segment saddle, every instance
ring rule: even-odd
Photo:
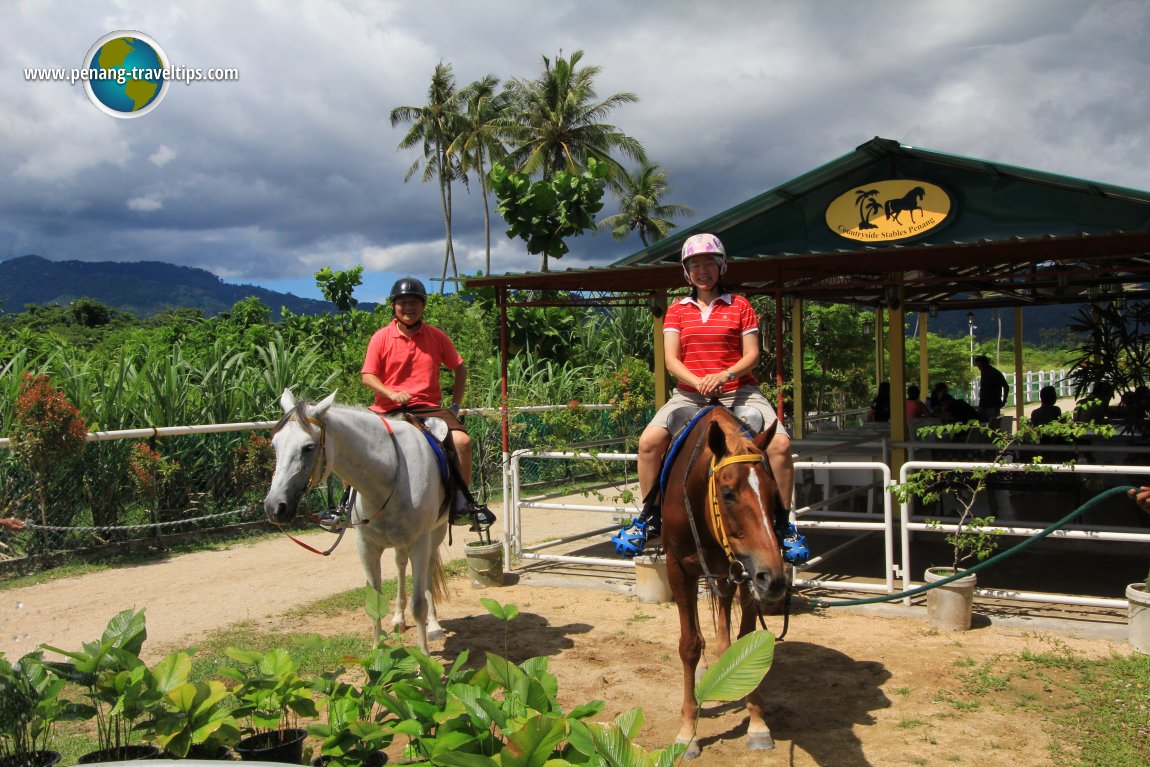
[[[472,517],[471,531],[482,531],[492,524],[494,517],[485,505],[480,504],[476,501],[467,484],[462,478],[450,431],[447,424],[443,419],[432,416],[422,419],[408,412],[402,412],[397,416],[421,432],[428,441],[436,457],[439,471],[444,487],[451,524],[456,524],[456,516],[459,511],[456,500],[461,495],[464,503],[464,514]],[[451,540],[449,527],[449,546]]]

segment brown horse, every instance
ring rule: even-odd
[[[698,706],[694,693],[696,670],[705,645],[700,629],[698,613],[698,581],[705,578],[712,592],[713,603],[717,605],[716,628],[719,655],[730,646],[731,606],[737,591],[742,614],[738,637],[751,632],[760,609],[777,603],[785,596],[788,586],[782,551],[782,535],[774,517],[779,507],[777,487],[763,451],[776,431],[777,422],[752,440],[746,437],[738,420],[725,408],[715,407],[698,418],[668,470],[662,510],[663,522],[662,536],[671,588],[679,611],[680,628],[679,652],[683,668],[682,724],[675,742],[688,744],[685,758],[695,758],[701,753],[695,735]],[[764,702],[759,688],[745,700],[749,717],[748,748],[756,751],[775,747],[763,716]]]

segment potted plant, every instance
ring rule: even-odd
[[[155,758],[160,753],[158,748],[141,742],[154,702],[159,696],[149,669],[139,656],[147,635],[143,611],[124,610],[112,618],[99,640],[85,643],[80,651],[67,651],[44,644],[45,649],[58,653],[70,659],[64,662],[47,662],[47,666],[55,674],[86,689],[91,706],[89,712],[96,720],[99,749],[79,757],[78,762],[84,763]]]
[[[191,658],[183,651],[171,654],[153,668],[152,675],[161,696],[158,701],[156,714],[151,726],[155,742],[169,755],[175,758],[187,758],[214,759],[227,758],[229,748],[237,743],[240,737],[239,725],[232,713],[230,696],[223,682],[216,680],[190,682]]]
[[[0,710],[0,764],[4,767],[51,767],[61,759],[61,753],[51,749],[56,722],[73,717],[76,712],[73,705],[60,697],[66,682],[48,671],[42,660],[42,651],[37,650],[11,663],[0,652]]]
[[[381,767],[388,761],[383,749],[392,743],[393,731],[379,721],[380,712],[372,694],[372,689],[379,684],[378,674],[372,679],[369,655],[369,662],[359,662],[370,675],[362,688],[339,679],[345,673],[343,668],[324,674],[314,686],[321,693],[327,721],[308,725],[309,734],[322,740],[319,751],[313,762],[318,767]]]
[[[245,736],[236,743],[235,750],[244,760],[277,761],[299,764],[303,761],[303,742],[308,732],[299,725],[299,717],[316,718],[318,713],[309,683],[299,675],[297,665],[285,650],[277,648],[265,653],[228,647],[226,655],[241,664],[242,668],[224,667],[219,670],[222,675],[240,683],[231,691],[239,704],[233,713],[239,719],[249,720]]]

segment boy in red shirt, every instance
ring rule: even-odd
[[[440,418],[447,424],[458,462],[459,476],[466,485],[470,484],[472,468],[472,442],[458,416],[468,376],[466,365],[448,336],[437,327],[423,323],[427,291],[418,279],[406,277],[395,282],[389,299],[395,316],[392,322],[375,333],[369,342],[362,370],[362,382],[375,392],[375,403],[369,407],[378,413],[389,413],[401,409],[422,419],[433,417]],[[453,523],[460,524],[470,522],[478,529],[489,527],[495,520],[494,514],[484,506],[477,506],[465,486],[453,501]],[[455,377],[450,408],[443,408],[439,376],[440,366],[450,369]]]

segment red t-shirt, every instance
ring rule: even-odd
[[[742,339],[744,335],[758,332],[758,318],[748,299],[724,293],[710,305],[705,312],[689,296],[669,306],[664,323],[664,333],[678,333],[680,337],[680,358],[689,370],[699,376],[722,372],[737,364],[742,357]],[[732,391],[742,386],[757,384],[757,379],[749,373],[723,384],[722,392]],[[676,386],[683,391],[697,393],[696,389],[680,381]]]
[[[442,406],[442,393],[439,381],[440,366],[444,366],[453,370],[464,362],[449,338],[441,329],[423,323],[409,339],[399,330],[397,321],[393,321],[373,335],[368,345],[362,372],[373,374],[389,387],[405,391],[413,395],[409,405]],[[399,404],[377,393],[371,410],[386,412],[400,408]]]

